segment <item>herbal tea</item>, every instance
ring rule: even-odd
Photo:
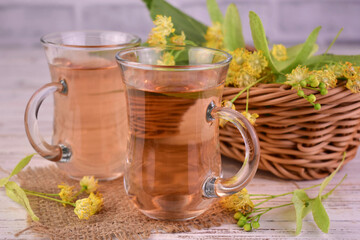
[[[124,85],[121,79],[120,69],[115,63],[99,57],[92,57],[86,56],[85,61],[80,61],[77,63],[73,63],[64,58],[56,58],[50,66],[52,80],[57,82],[62,79],[66,81],[68,88],[67,96],[56,92],[54,98],[55,107],[54,116],[54,129],[53,144],[63,143],[71,147],[72,154],[71,161],[65,164],[58,163],[58,167],[65,171],[73,178],[80,178],[85,175],[92,175],[100,179],[110,179],[115,178],[123,174],[123,164],[125,156],[127,135],[126,103],[124,92]]]
[[[126,165],[125,182],[127,191],[139,209],[146,215],[159,219],[189,219],[204,212],[213,200],[209,199],[204,200],[201,193],[204,180],[211,176],[218,176],[220,172],[220,151],[218,143],[218,124],[206,122],[206,108],[212,100],[219,104],[223,86],[207,89],[200,89],[204,87],[199,82],[198,86],[175,87],[176,85],[167,88],[159,86],[154,87],[147,85],[145,91],[127,85],[128,108],[130,135],[128,142],[128,157]]]

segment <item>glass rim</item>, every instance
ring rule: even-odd
[[[114,50],[127,47],[128,48],[134,47],[139,44],[141,43],[141,38],[133,34],[119,31],[96,30],[80,30],[78,31],[69,31],[57,32],[49,33],[44,35],[40,38],[40,42],[45,46],[51,46],[64,48],[84,50],[88,49],[95,50],[99,49],[104,50]],[[127,35],[131,37],[132,38],[130,42],[117,44],[97,45],[78,45],[66,44],[62,44],[58,42],[50,40],[50,38],[54,37],[60,39],[63,33],[64,34],[87,34],[91,33],[101,33],[120,34]]]
[[[227,52],[222,50],[204,47],[198,46],[193,46],[175,45],[173,46],[163,46],[165,47],[157,46],[152,47],[146,46],[142,46],[130,48],[117,52],[115,56],[119,64],[129,67],[137,68],[147,70],[170,71],[188,71],[203,70],[212,69],[225,66],[229,64],[232,59],[232,55]],[[180,48],[178,47],[188,49],[193,48],[204,49],[213,52],[221,53],[226,59],[215,63],[210,63],[187,65],[165,65],[147,64],[133,61],[122,58],[123,55],[141,50],[148,49],[158,49],[162,50]]]

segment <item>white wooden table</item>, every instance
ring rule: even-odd
[[[27,102],[33,92],[38,88],[49,81],[49,73],[43,50],[39,49],[0,49],[0,167],[0,178],[6,175],[5,171],[10,171],[22,157],[34,151],[29,144],[25,134],[23,119],[24,110]],[[360,239],[360,153],[356,158],[344,167],[328,187],[333,187],[346,172],[349,176],[341,186],[324,204],[331,220],[329,234],[324,234],[318,230],[310,213],[304,220],[302,234],[296,238],[303,239]],[[195,230],[189,233],[152,235],[150,239],[241,239],[245,238],[252,239],[265,239],[293,238],[295,229],[295,213],[292,207],[274,210],[263,216],[260,222],[261,228],[252,232],[244,232],[235,225],[225,225],[215,228],[200,230]],[[40,239],[34,233],[26,232],[19,237],[15,238],[14,234],[26,227],[26,212],[21,206],[8,199],[3,189],[0,189],[0,239],[35,239]],[[248,187],[250,193],[264,193],[279,194],[294,190],[297,186],[302,188],[320,183],[320,180],[294,182],[282,180],[264,172],[259,172]],[[47,101],[40,112],[40,130],[50,138],[51,134],[51,101]],[[229,174],[238,167],[238,162],[227,161],[224,165],[224,171]],[[29,166],[45,166],[51,163],[37,156],[33,160]],[[273,202],[277,205],[290,201],[290,197]],[[318,190],[310,190],[310,195],[315,196]],[[346,53],[353,50],[349,49]]]

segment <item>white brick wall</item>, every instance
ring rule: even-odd
[[[145,39],[152,24],[146,8],[141,0],[64,0],[60,1],[40,0],[0,0],[0,47],[21,47],[40,46],[39,39],[43,34],[53,32],[69,30],[92,29],[116,30],[134,33]],[[360,44],[360,0],[218,0],[221,9],[224,13],[227,5],[232,2],[236,3],[240,12],[244,28],[245,40],[251,43],[251,36],[248,24],[248,12],[252,10],[259,14],[263,21],[265,29],[271,42],[290,44],[303,42],[311,31],[317,26],[322,24],[323,28],[319,36],[319,44],[326,44],[330,42],[340,28],[345,27],[338,42],[344,43]],[[206,8],[206,0],[170,0],[169,2],[207,24],[211,23]]]

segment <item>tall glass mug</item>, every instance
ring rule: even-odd
[[[126,103],[123,84],[121,78],[121,74],[115,59],[115,55],[119,50],[140,45],[140,39],[133,35],[121,32],[101,31],[79,31],[77,32],[66,32],[49,34],[41,38],[49,65],[52,82],[45,85],[34,93],[28,103],[25,113],[25,127],[28,138],[34,149],[43,157],[49,160],[57,162],[58,167],[67,173],[70,177],[78,179],[86,175],[92,175],[99,179],[109,180],[123,175],[126,151],[127,133]],[[37,118],[39,108],[43,100],[50,94],[54,94],[54,118],[52,144],[46,142],[39,132]]]
[[[164,48],[138,47],[119,52],[116,57],[121,67],[126,87],[127,105],[129,128],[127,159],[125,169],[125,189],[139,210],[149,217],[157,219],[180,220],[191,219],[201,214],[208,208],[215,198],[230,195],[240,190],[247,185],[256,172],[259,160],[259,145],[257,136],[251,124],[239,113],[229,108],[220,107],[222,93],[229,63],[232,57],[225,52],[208,48],[175,46]],[[236,175],[228,179],[222,179],[218,122],[219,118],[229,121],[237,127],[245,143],[246,155],[243,166]],[[177,62],[175,66],[163,65],[173,60]]]

